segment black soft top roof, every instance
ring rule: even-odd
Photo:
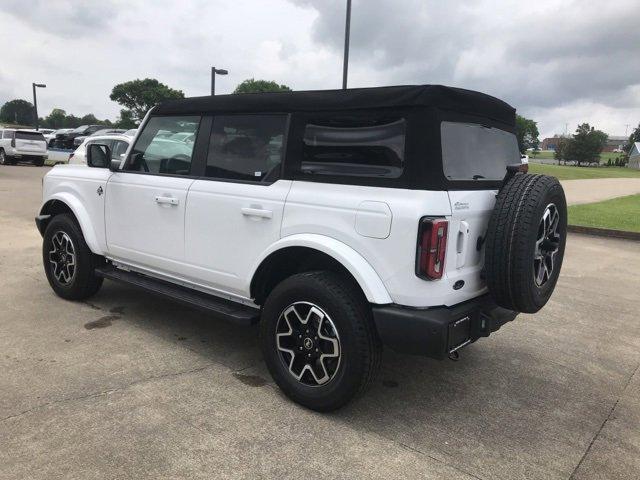
[[[160,115],[178,115],[221,112],[230,113],[263,112],[306,112],[424,106],[486,117],[508,125],[515,125],[515,109],[508,104],[496,98],[479,92],[440,85],[410,85],[340,90],[326,90],[239,94],[194,97],[163,102],[152,113]]]

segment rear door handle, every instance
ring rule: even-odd
[[[179,203],[179,199],[178,199],[174,197],[160,196],[156,196],[155,198],[155,202],[159,204],[163,204],[176,205],[176,207]]]
[[[263,218],[270,219],[273,217],[273,211],[256,208],[242,207],[241,211],[244,216],[250,216]]]

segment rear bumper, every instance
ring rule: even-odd
[[[373,306],[373,315],[377,330],[383,344],[401,353],[419,354],[442,360],[452,353],[482,337],[486,337],[517,316],[518,312],[505,309],[496,305],[489,296],[486,295],[452,307],[440,307],[421,309],[401,306],[397,304]]]

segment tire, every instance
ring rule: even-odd
[[[293,275],[280,283],[271,293],[264,304],[261,321],[261,346],[267,366],[275,382],[290,399],[310,409],[323,412],[338,409],[366,390],[379,369],[382,347],[374,327],[371,310],[364,296],[344,278],[332,272],[318,271]],[[297,319],[306,319],[306,325]],[[309,322],[313,323],[313,328],[309,328]]]
[[[12,165],[15,163],[11,160],[10,160],[3,149],[0,149],[0,165]]]
[[[489,291],[498,305],[508,309],[526,313],[535,313],[545,305],[553,292],[560,273],[565,250],[567,227],[567,208],[563,188],[555,177],[542,175],[518,174],[509,181],[498,194],[496,204],[489,222],[485,250],[485,273]]]
[[[105,263],[103,258],[91,252],[86,243],[80,228],[73,216],[68,214],[60,214],[53,217],[45,229],[42,252],[44,268],[49,284],[57,295],[68,300],[82,300],[94,295],[101,287],[104,278],[95,275],[95,268]]]
[[[42,167],[43,166],[45,162],[44,158],[41,158],[33,160],[33,165],[40,167]]]

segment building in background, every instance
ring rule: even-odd
[[[624,147],[628,141],[628,137],[622,136],[614,136],[612,135],[608,137],[607,142],[605,146],[602,151],[605,152],[622,152]],[[541,150],[551,150],[555,151],[558,143],[565,136],[556,134],[552,137],[548,137],[544,139],[541,144]]]
[[[640,170],[640,142],[635,142],[629,154],[629,159],[627,167],[635,169]]]

